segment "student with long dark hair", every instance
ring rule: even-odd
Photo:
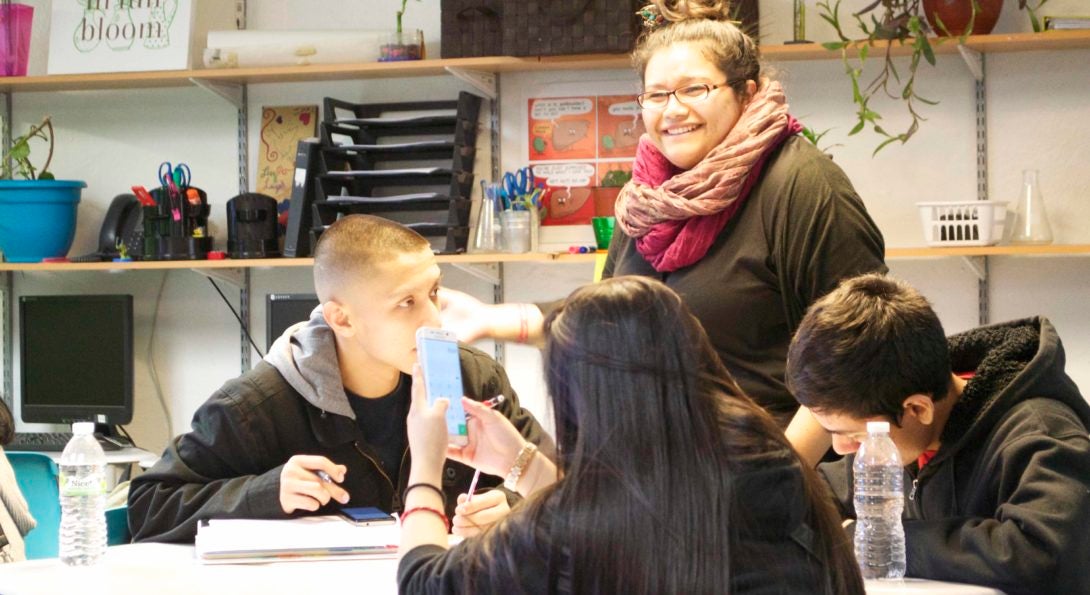
[[[503,416],[467,399],[464,403],[470,413],[470,445],[460,450],[447,448],[443,399],[429,407],[416,370],[407,428],[412,459],[403,523],[399,580],[402,593],[462,592],[599,593],[864,593],[850,545],[821,484],[799,458],[771,417],[744,395],[722,365],[704,331],[678,295],[660,282],[644,277],[619,277],[577,290],[547,318],[544,324],[546,384],[552,401],[559,455],[556,465],[529,445]],[[449,456],[505,480],[528,500],[497,525],[449,550],[440,484],[443,461]]]

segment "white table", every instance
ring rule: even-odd
[[[248,565],[202,565],[195,560],[193,546],[160,544],[134,544],[108,548],[105,558],[97,566],[80,568],[63,566],[58,559],[37,560],[0,566],[0,593],[7,595],[42,595],[79,593],[89,595],[146,595],[189,595],[193,593],[268,594],[335,593],[360,592],[377,595],[396,594],[397,559],[288,562]],[[941,582],[907,579],[902,582],[867,582],[867,593],[874,595],[1003,595],[998,591],[982,587]]]

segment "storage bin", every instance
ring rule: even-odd
[[[1002,241],[1006,219],[1006,202],[996,201],[967,201],[963,202],[917,202],[926,243],[931,246],[983,246],[995,244]]]
[[[636,12],[644,2],[633,0],[504,0],[502,16],[502,47],[504,56],[539,56],[592,53],[622,53],[632,51],[641,26]]]
[[[441,0],[441,54],[443,58],[494,56],[502,55],[503,32],[502,27],[502,0]]]

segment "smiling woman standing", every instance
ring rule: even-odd
[[[657,278],[680,294],[705,328],[719,356],[745,392],[786,427],[799,407],[784,385],[785,362],[790,338],[808,305],[848,277],[865,272],[884,271],[884,240],[843,171],[826,155],[798,134],[802,125],[790,115],[782,86],[763,72],[756,43],[729,21],[729,4],[721,0],[660,0],[640,11],[649,27],[632,56],[644,88],[638,99],[647,133],[640,141],[631,182],[623,188],[616,203],[617,225],[602,277],[638,274]],[[462,294],[446,291],[444,321],[468,341],[483,335],[512,340],[538,339],[544,314],[537,306],[509,304],[486,306]],[[828,438],[804,415],[788,435],[809,461],[828,449]]]

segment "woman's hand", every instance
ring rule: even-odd
[[[448,288],[439,288],[439,294],[440,314],[443,328],[454,332],[460,341],[470,343],[480,338],[493,336],[489,327],[490,316],[488,312],[489,306],[469,294]]]
[[[468,444],[463,447],[449,447],[446,452],[448,458],[473,467],[491,475],[502,477],[506,476],[526,441],[516,428],[503,414],[469,398],[463,398],[463,405],[468,415]]]
[[[420,365],[414,363],[412,376],[411,403],[407,418],[407,434],[412,460],[413,469],[430,473],[440,474],[446,455],[448,440],[445,417],[449,403],[448,399],[442,398],[429,405],[425,393],[425,387]]]
[[[335,464],[326,457],[314,455],[296,455],[291,457],[281,469],[280,478],[279,500],[283,511],[289,514],[297,510],[316,511],[333,499],[343,504],[348,502],[349,494],[337,484],[343,482],[346,471],[346,466]],[[317,472],[325,473],[331,481],[326,481]]]
[[[452,522],[452,533],[462,537],[471,537],[479,534],[492,525],[500,521],[510,513],[510,509],[506,495],[502,490],[495,489],[475,495],[470,502],[466,493],[458,496],[458,502]]]

